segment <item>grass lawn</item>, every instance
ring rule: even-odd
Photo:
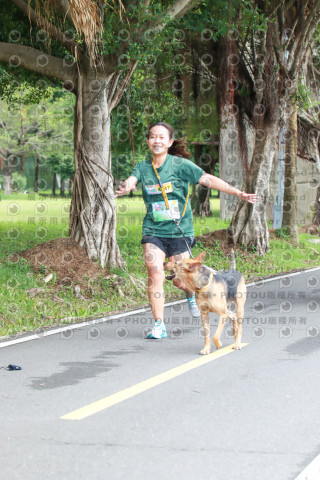
[[[126,262],[126,267],[122,269],[105,270],[100,277],[94,280],[87,278],[88,286],[83,299],[76,299],[72,286],[55,285],[54,279],[48,286],[43,284],[43,274],[35,273],[25,260],[15,258],[14,253],[56,238],[67,237],[70,200],[19,194],[0,200],[0,335],[8,335],[52,325],[70,323],[77,317],[86,318],[90,316],[107,314],[118,311],[137,308],[148,303],[146,292],[146,272],[143,260],[143,251],[140,242],[145,208],[141,198],[122,197],[116,200],[118,217],[117,222],[117,237],[122,256]],[[237,267],[248,280],[301,268],[311,268],[320,265],[320,245],[312,242],[312,236],[301,234],[299,247],[293,247],[286,238],[271,237],[270,250],[263,258],[247,252],[237,252]],[[194,218],[195,236],[226,228],[229,224],[219,219],[219,199],[211,199],[212,218]],[[221,250],[219,241],[207,254],[206,264],[218,270],[229,268],[229,260]],[[165,282],[166,300],[182,298],[181,291],[177,290],[171,282]],[[192,251],[196,255],[205,248],[199,241]],[[41,294],[32,297],[28,292],[33,288],[42,288]],[[114,278],[123,280],[123,288],[115,288]]]

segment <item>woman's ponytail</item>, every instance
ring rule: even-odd
[[[187,146],[185,140],[183,139],[178,139],[173,142],[172,146],[168,149],[168,153],[172,155],[181,157],[186,158],[190,158],[192,154],[187,150]]]

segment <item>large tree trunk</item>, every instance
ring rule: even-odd
[[[220,155],[222,164],[232,161],[233,167],[233,178],[237,174],[243,175],[242,188],[238,183],[239,179],[235,177],[236,186],[249,193],[256,193],[259,201],[252,205],[246,202],[238,201],[228,230],[230,243],[243,245],[255,249],[259,255],[265,254],[269,248],[269,237],[267,223],[266,211],[269,198],[269,185],[270,175],[280,128],[280,113],[275,91],[279,85],[279,75],[276,68],[275,56],[272,49],[271,26],[265,35],[261,35],[258,42],[252,37],[252,50],[259,59],[259,63],[251,66],[244,56],[242,62],[234,64],[234,59],[239,59],[240,51],[244,47],[229,40],[225,51],[228,55],[228,61],[232,64],[221,65],[222,70],[221,81],[228,85],[228,89],[222,99],[221,109],[222,115],[222,124],[220,144]],[[240,86],[245,91],[251,91],[250,96],[243,95],[240,90]],[[235,149],[226,148],[235,145]],[[227,135],[229,142],[225,140]]]
[[[194,215],[198,215],[202,217],[208,217],[212,215],[210,204],[210,198],[211,190],[204,186],[197,183],[193,188],[191,199],[191,203],[192,209]],[[209,154],[203,154],[203,145],[196,143],[194,153],[195,151],[195,163],[201,167],[207,173],[212,173],[211,163],[212,159]]]
[[[34,188],[34,192],[37,193],[38,191],[38,186],[39,168],[39,162],[38,157],[36,154],[35,161],[35,173]]]
[[[21,160],[19,172],[22,175],[23,174],[25,159],[24,153],[21,158]]]
[[[56,173],[53,173],[52,180],[52,196],[56,196]]]
[[[116,239],[116,212],[113,188],[113,178],[111,172],[110,129],[110,103],[108,99],[112,96],[115,86],[113,79],[114,73],[100,75],[93,69],[83,70],[78,78],[77,99],[75,109],[74,147],[75,151],[75,170],[70,218],[70,236],[76,240],[81,246],[85,246],[89,258],[99,260],[102,266],[119,266],[123,265]]]
[[[60,182],[60,196],[63,197],[65,196],[65,180],[62,176]]]
[[[192,197],[192,208],[193,214],[203,217],[208,217],[212,216],[212,213],[210,203],[210,193],[211,193],[210,189],[199,184],[195,184],[193,188]]]
[[[5,174],[4,177],[4,195],[11,195],[12,193],[12,173],[8,174]]]
[[[294,244],[299,244],[297,215],[297,185],[296,181],[297,165],[297,106],[295,101],[291,99],[291,104],[289,109],[290,113],[287,124],[286,146],[285,165],[284,199],[283,208],[283,217],[282,226],[287,229]]]
[[[264,125],[263,136],[261,128],[258,132],[254,131],[254,137],[252,140],[254,147],[250,166],[244,177],[243,188],[244,191],[257,194],[259,198],[258,202],[252,205],[246,202],[240,202],[238,203],[228,230],[229,237],[234,244],[238,243],[255,249],[260,256],[269,251],[269,235],[267,226],[266,209],[269,198],[269,182],[272,165],[275,153],[275,148],[277,136],[279,131],[278,124],[272,122],[268,125]]]
[[[316,197],[314,208],[314,213],[313,218],[312,220],[314,224],[320,226],[320,187],[318,187]]]
[[[235,187],[241,189],[243,184],[243,170],[248,162],[246,153],[248,148],[253,148],[252,143],[253,139],[250,133],[248,120],[245,124],[243,112],[232,115],[228,112],[228,105],[223,101],[220,111],[220,125],[221,123],[220,134],[219,159],[220,163],[220,177]],[[237,197],[224,193],[220,193],[220,215],[223,220],[231,220],[237,204]]]

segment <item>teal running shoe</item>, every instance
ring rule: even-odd
[[[192,296],[194,297],[188,298],[187,293],[186,296],[188,303],[189,310],[191,315],[196,318],[201,317],[201,315],[198,307],[196,301],[195,295]]]
[[[163,322],[159,320],[157,321],[156,321],[151,331],[146,337],[148,339],[157,339],[166,338],[167,336],[166,328]]]

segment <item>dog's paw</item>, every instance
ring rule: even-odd
[[[239,345],[235,344],[232,346],[232,349],[237,350],[241,350],[241,345],[237,344]]]
[[[214,337],[213,336],[213,341],[217,349],[219,349],[222,345],[221,341],[217,339]]]
[[[200,355],[205,355],[210,354],[211,349],[209,345],[208,347],[204,347],[200,352]]]

